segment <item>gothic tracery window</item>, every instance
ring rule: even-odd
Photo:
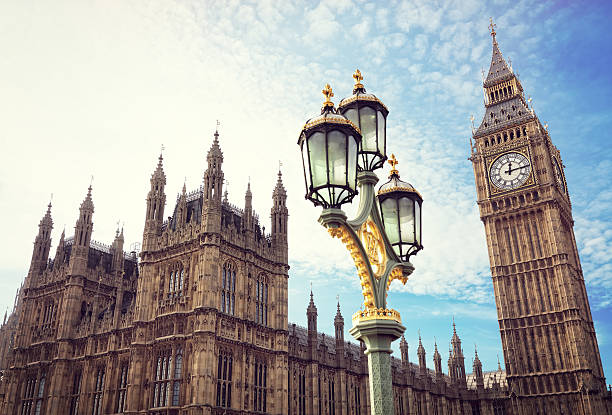
[[[232,384],[233,356],[227,351],[220,351],[218,359],[217,382],[217,389],[216,406],[227,408],[231,408]]]
[[[268,325],[268,284],[264,276],[260,276],[256,282],[255,298],[256,308],[256,323],[266,326]]]
[[[170,273],[168,287],[168,297],[181,297],[183,294],[183,289],[185,276],[185,272],[182,263],[178,263],[170,269]]]
[[[124,364],[121,366],[119,379],[118,390],[117,413],[122,413],[125,408],[125,404],[127,389],[127,385],[128,365]]]
[[[20,415],[31,415],[32,408],[34,399],[36,382],[36,376],[32,376],[27,379],[24,386],[24,390],[22,396],[21,406],[21,410]]]
[[[153,407],[163,407],[168,406],[170,391],[171,372],[170,366],[172,362],[171,350],[166,350],[159,353],[157,358],[155,370],[155,379],[153,389]]]
[[[73,379],[72,392],[70,396],[70,415],[77,415],[79,411],[79,401],[81,390],[81,385],[82,375],[81,371],[77,371],[74,375]]]
[[[235,315],[235,298],[236,276],[236,271],[234,266],[230,263],[226,263],[223,267],[222,272],[222,280],[221,303],[221,312],[228,314]]]
[[[172,398],[172,405],[177,407],[180,403],[180,393],[182,377],[183,357],[182,349],[180,347],[176,352],[175,357],[174,376]]]
[[[180,396],[182,381],[183,353],[183,349],[180,347],[175,350],[169,349],[162,350],[158,353],[154,368],[153,401],[153,407],[159,407],[176,406],[180,405]]]
[[[101,367],[97,369],[95,380],[93,398],[92,415],[102,415],[102,405],[104,388],[105,372],[105,367]]]
[[[262,360],[255,359],[255,363],[254,374],[254,379],[253,383],[254,387],[253,394],[253,410],[256,412],[266,412],[267,400],[267,364]]]

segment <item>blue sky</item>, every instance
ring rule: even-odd
[[[402,178],[411,182],[424,197],[423,232],[425,250],[413,259],[416,270],[405,287],[394,282],[388,302],[402,314],[412,362],[416,360],[417,329],[421,331],[431,367],[434,337],[445,360],[454,315],[470,372],[475,342],[486,371],[496,368],[501,349],[483,228],[476,208],[473,172],[468,158],[471,113],[478,124],[484,111],[480,69],[487,71],[491,58],[490,15],[495,19],[501,52],[510,59],[541,120],[548,123],[552,140],[561,151],[573,207],[575,230],[605,371],[612,377],[612,215],[611,72],[610,5],[605,2],[480,1],[394,1],[382,2],[342,0],[331,2],[141,2],[57,1],[52,4],[5,0],[0,7],[0,113],[0,142],[4,155],[0,168],[0,212],[4,218],[4,236],[0,241],[0,311],[12,305],[14,293],[27,271],[37,225],[53,192],[54,247],[64,226],[70,235],[82,199],[93,174],[94,239],[110,243],[118,220],[124,224],[127,245],[141,240],[148,180],[163,142],[169,210],[184,181],[190,190],[199,187],[217,118],[221,121],[220,134],[230,201],[240,206],[250,177],[255,209],[267,224],[278,160],[282,160],[290,214],[290,321],[303,325],[311,281],[319,311],[319,327],[332,336],[336,294],[340,296],[348,336],[351,314],[360,307],[359,285],[348,253],[315,222],[320,211],[305,201],[297,138],[304,121],[318,113],[323,97],[320,92],[325,83],[333,85],[336,103],[351,92],[353,70],[361,69],[367,91],[376,94],[388,107],[388,149],[397,155]]]

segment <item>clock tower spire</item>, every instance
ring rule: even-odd
[[[549,134],[525,99],[521,84],[502,56],[496,37],[495,26],[491,20],[492,57],[488,75],[484,80],[485,112],[482,122],[474,132],[470,159],[473,164],[480,214],[485,230],[504,356],[507,366],[506,374],[514,413],[563,413],[588,414],[605,413],[602,398],[605,392],[605,380],[573,229],[574,223],[559,150],[553,144]],[[562,394],[568,398],[560,404],[551,405],[550,398]]]

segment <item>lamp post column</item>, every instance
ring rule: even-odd
[[[354,322],[354,326],[348,331],[355,339],[364,341],[366,345],[366,349],[365,353],[368,358],[368,364],[371,410],[371,415],[387,415],[394,414],[394,409],[391,368],[391,343],[400,337],[405,329],[398,321],[387,319],[365,319],[365,320]]]

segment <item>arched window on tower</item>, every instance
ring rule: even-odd
[[[256,323],[267,326],[268,324],[268,285],[267,280],[264,275],[260,275],[256,282],[255,302],[256,304]]]
[[[218,359],[217,380],[217,389],[216,406],[224,408],[231,408],[232,386],[232,380],[233,358],[232,354],[225,350],[220,350]]]
[[[185,276],[185,272],[182,264],[179,262],[173,266],[170,270],[169,280],[168,285],[168,297],[170,298],[183,296],[183,289]]]
[[[222,270],[221,299],[221,312],[228,314],[235,315],[235,299],[236,277],[236,269],[234,265],[228,262],[224,265]]]

